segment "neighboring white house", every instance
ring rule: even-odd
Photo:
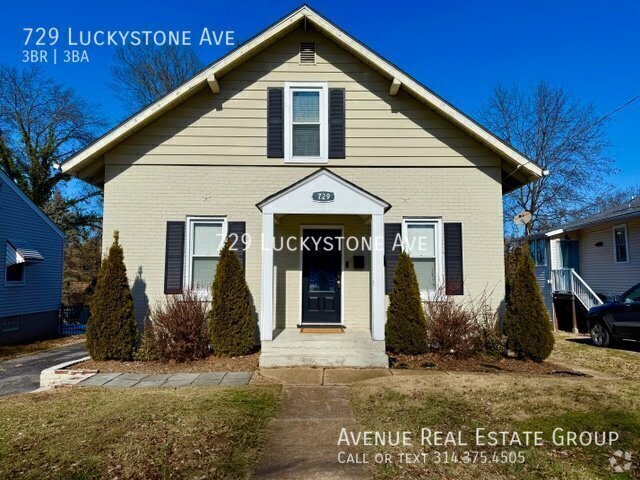
[[[57,334],[58,326],[58,314],[61,302],[63,264],[64,234],[16,185],[5,173],[0,170],[0,248],[2,248],[2,258],[0,262],[0,344],[21,343],[53,336]]]
[[[576,329],[584,311],[614,296],[620,295],[640,282],[640,197],[626,203],[609,208],[597,214],[555,228],[550,231],[528,237],[529,244],[536,268],[536,275],[548,308],[557,326],[559,316],[562,329]],[[558,311],[567,296],[578,303],[576,318],[562,318],[567,316]],[[552,307],[555,303],[556,312]]]
[[[386,366],[385,341],[386,304],[399,251],[403,247],[412,257],[424,299],[443,289],[454,298],[463,299],[487,291],[496,309],[505,301],[502,196],[544,174],[538,166],[392,64],[305,5],[280,20],[162,98],[122,123],[62,165],[63,171],[104,189],[104,238],[118,229],[139,318],[165,295],[196,287],[205,298],[214,274],[222,238],[229,235],[236,241],[254,301],[262,346],[261,366],[306,364],[319,365]],[[316,327],[333,327],[343,335],[300,334]],[[332,249],[301,247],[325,238]],[[355,239],[346,245],[340,238]]]

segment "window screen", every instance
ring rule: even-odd
[[[432,223],[409,223],[407,226],[407,237],[406,241],[409,254],[413,262],[420,290],[424,292],[432,292],[437,289],[436,256],[436,226]]]
[[[292,153],[294,157],[316,157],[320,156],[320,92],[311,90],[309,91],[294,91],[292,93]]]

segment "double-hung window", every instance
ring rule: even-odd
[[[423,298],[433,295],[442,285],[442,263],[441,220],[404,220],[403,227],[404,248],[411,258],[414,266],[420,291]]]
[[[227,223],[225,217],[188,217],[186,269],[187,288],[205,293],[209,292],[214,278],[220,252],[227,234]]]
[[[321,163],[327,161],[327,116],[328,112],[327,91],[327,85],[322,83],[314,84],[301,83],[297,84],[287,83],[285,87],[285,160],[293,162],[300,162]]]
[[[629,259],[627,226],[625,224],[614,227],[613,231],[614,247],[615,263],[627,263]]]

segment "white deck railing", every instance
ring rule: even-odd
[[[582,304],[588,310],[592,307],[603,303],[599,297],[595,293],[573,268],[563,268],[559,269],[553,269],[551,273],[552,287],[553,292],[561,292],[573,294]]]

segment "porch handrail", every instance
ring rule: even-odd
[[[597,295],[574,269],[571,269],[572,279],[572,291],[574,294],[588,310],[594,306],[603,304],[602,300]]]
[[[551,273],[552,287],[553,292],[572,292],[572,285],[571,281],[572,277],[571,272],[572,268],[560,268],[558,269],[552,269]]]
[[[572,268],[561,268],[552,270],[552,287],[554,292],[567,292],[573,294],[583,305],[587,310],[594,306],[599,305],[603,303],[596,293],[593,291],[580,275]]]

